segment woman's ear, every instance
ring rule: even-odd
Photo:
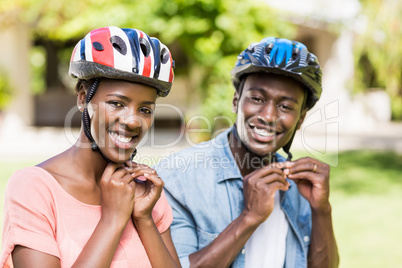
[[[232,111],[233,113],[237,113],[238,108],[239,96],[238,92],[236,90],[232,101]]]
[[[86,98],[86,91],[82,86],[81,84],[81,87],[77,94],[77,103],[78,109],[82,112],[85,106]]]

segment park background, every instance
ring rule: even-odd
[[[231,111],[231,99],[234,93],[230,80],[230,72],[238,54],[250,44],[268,36],[283,37],[303,42],[318,57],[323,69],[323,94],[321,99],[309,113],[291,148],[296,158],[309,155],[328,162],[331,166],[331,197],[335,232],[341,258],[341,267],[402,267],[401,241],[402,209],[402,5],[399,0],[307,0],[303,1],[279,0],[150,0],[146,1],[66,0],[49,1],[41,0],[1,0],[0,8],[0,221],[6,184],[12,172],[23,167],[35,165],[71,146],[78,134],[80,124],[73,91],[74,81],[67,74],[69,60],[74,44],[92,29],[111,25],[140,29],[168,45],[175,60],[175,81],[170,96],[160,100],[155,116],[155,125],[138,149],[137,161],[152,164],[171,153],[214,136],[233,123],[235,116]]]

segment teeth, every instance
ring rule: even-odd
[[[266,130],[263,129],[259,129],[255,127],[253,128],[254,130],[258,135],[267,137],[274,136],[275,134],[274,132],[270,132]]]
[[[130,142],[132,139],[132,137],[127,137],[121,136],[114,132],[110,132],[111,135],[121,142],[126,143]]]

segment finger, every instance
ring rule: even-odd
[[[105,180],[109,180],[116,171],[118,169],[121,167],[122,167],[122,165],[117,163],[111,162],[106,166],[106,167],[102,175],[102,179]]]
[[[278,168],[282,170],[285,168],[285,163],[283,162],[276,162],[278,163],[274,163],[274,167]]]
[[[286,168],[290,168],[295,166],[304,164],[314,162],[319,162],[319,161],[310,157],[305,157],[292,161],[285,161],[284,163]]]
[[[121,167],[119,168],[113,173],[112,178],[112,179],[121,180],[124,176],[129,175],[131,174],[125,169],[126,168]]]
[[[274,196],[276,191],[278,190],[287,191],[289,190],[289,184],[287,181],[285,185],[282,181],[274,181],[270,183],[265,185],[266,187],[270,187],[270,191],[273,195],[272,197]]]
[[[147,165],[138,163],[132,161],[128,161],[127,163],[126,161],[126,169],[128,170],[132,170],[144,168],[151,168]]]
[[[163,183],[164,184],[162,179],[155,173],[152,174],[148,173],[144,173],[144,177],[149,181],[153,183],[154,185],[159,187],[163,187]]]
[[[108,184],[111,185],[113,185],[114,188],[119,189],[120,193],[128,193],[133,194],[135,191],[136,185],[134,181],[134,180],[130,174],[126,172],[126,174],[122,176],[120,176],[121,174],[118,176],[113,175],[112,179],[110,180]]]
[[[306,172],[290,173],[288,176],[289,179],[295,180],[304,179],[308,179],[314,176],[312,175],[310,171],[309,173],[308,171]]]
[[[250,184],[262,183],[267,184],[271,183],[276,179],[281,181],[284,185],[288,185],[288,182],[286,181],[286,177],[281,169],[270,167],[265,168],[265,167],[260,170],[257,170],[260,172],[254,172],[250,174],[245,177],[244,181]]]
[[[132,189],[134,192],[135,194],[136,184],[133,177],[129,174],[128,174],[122,178],[122,180],[123,182],[128,184]]]
[[[127,168],[131,168],[137,163],[135,162],[130,160],[126,162],[125,161],[125,165]]]
[[[310,181],[310,182],[315,184],[320,183],[327,181],[322,175],[318,175],[311,172],[301,172],[297,173],[289,174],[288,178],[292,180],[297,184],[299,183],[299,181],[305,180]]]
[[[152,168],[147,165],[134,162],[128,162],[127,162],[126,164],[126,169],[131,170],[145,168]],[[127,164],[128,163],[130,164],[128,166]]]
[[[151,168],[147,167],[149,168],[136,167],[138,168],[135,168],[129,171],[132,176],[136,178],[141,177],[139,176],[144,176],[145,173],[152,174],[157,174],[155,170]]]
[[[258,177],[263,177],[268,175],[271,174],[275,173],[279,175],[283,176],[283,171],[279,168],[275,166],[277,165],[270,165],[259,169],[251,173],[249,176]]]
[[[130,174],[125,169],[121,168],[117,170],[116,171],[111,177],[110,176],[109,182],[113,183],[116,186],[121,185],[125,185],[127,184],[133,179]]]
[[[279,183],[283,185],[286,189],[287,190],[290,185],[283,175],[284,174],[271,173],[266,176],[259,178],[261,177],[256,177],[248,179],[246,182],[248,183],[249,187],[253,185],[256,185],[256,187],[264,187],[267,185],[271,185],[275,183]]]
[[[276,190],[288,191],[290,188],[290,184],[287,180],[286,183],[287,184],[285,184],[281,182],[275,182],[276,185],[274,186],[278,188]]]
[[[133,176],[132,178],[131,174],[128,173],[121,178],[121,182],[126,183],[124,184],[128,184],[133,181]]]
[[[304,161],[293,162],[289,162],[285,163],[285,166],[289,173],[308,172],[319,173],[323,172],[323,163],[322,163],[317,160],[309,159],[309,161],[303,160]]]

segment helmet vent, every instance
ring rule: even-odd
[[[97,42],[93,42],[92,45],[95,50],[99,51],[103,51],[104,49],[101,43]]]
[[[300,49],[296,47],[297,48],[293,48],[292,53],[292,59],[295,60],[296,60],[300,53]]]
[[[266,54],[270,54],[272,50],[273,46],[274,48],[274,43],[268,43],[270,44],[266,45],[265,50]]]
[[[141,50],[145,57],[148,57],[150,53],[150,45],[149,43],[145,38],[141,37],[140,36],[139,41]]]
[[[311,65],[318,65],[318,62],[317,62],[315,57],[311,56],[309,59],[308,64]]]
[[[170,57],[169,54],[170,53],[166,50],[168,49],[163,48],[161,52],[160,61],[161,59],[162,64],[166,64],[168,61]]]
[[[254,53],[255,49],[255,47],[252,43],[249,47],[247,47],[246,51],[252,53]]]
[[[120,54],[125,55],[127,54],[127,47],[124,41],[121,37],[115,35],[110,38],[110,41],[112,45]]]
[[[310,61],[311,54],[309,53],[308,53],[306,58],[306,62],[309,63]]]

